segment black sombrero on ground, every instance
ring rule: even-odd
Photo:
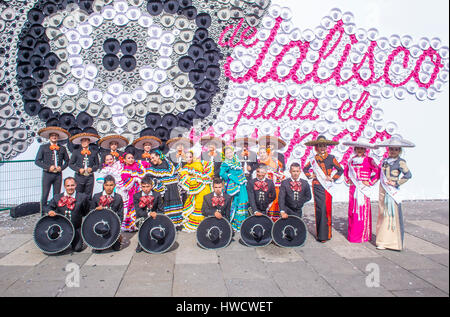
[[[148,217],[142,224],[139,230],[138,234],[139,244],[146,252],[153,253],[162,253],[170,249],[175,242],[176,238],[176,229],[173,223],[170,218],[165,215],[158,214],[155,219]]]
[[[230,223],[224,218],[218,219],[215,217],[206,217],[200,224],[197,229],[196,233],[197,241],[200,246],[205,249],[219,249],[227,247],[231,241],[233,233],[233,230]]]
[[[272,239],[278,246],[283,247],[298,247],[303,246],[306,241],[307,237],[307,229],[305,224],[300,218],[296,216],[291,215],[286,219],[280,219],[274,223],[272,230]]]
[[[92,210],[83,220],[81,228],[81,233],[84,241],[87,245],[95,250],[104,250],[112,246],[119,239],[121,227],[121,222],[119,216],[111,210],[106,208],[99,210]]]
[[[47,254],[55,254],[66,250],[71,244],[75,236],[75,230],[70,220],[64,216],[58,214],[52,217],[47,215],[39,219],[35,226],[33,235],[36,246],[42,251]]]
[[[265,215],[261,216],[254,216],[256,215],[246,218],[241,226],[241,229],[240,233],[242,242],[246,245],[250,247],[262,247],[267,245],[272,242],[272,229],[273,223],[271,219]]]

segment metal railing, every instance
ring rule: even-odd
[[[39,202],[41,194],[42,169],[35,165],[34,160],[22,160],[20,161],[0,161],[0,211],[8,210],[15,206],[28,202]]]

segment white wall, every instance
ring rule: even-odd
[[[396,121],[399,126],[399,133],[405,138],[415,143],[417,147],[413,149],[408,149],[404,156],[413,174],[413,179],[404,185],[405,199],[449,199],[449,87],[448,82],[443,92],[439,94],[436,100],[420,102],[414,97],[409,95],[405,100],[401,101],[396,99],[384,100],[381,105],[385,112],[386,121]],[[375,27],[380,31],[380,36],[388,36],[392,34],[411,35],[416,41],[422,37],[439,37],[445,46],[449,46],[449,0],[429,0],[425,2],[417,0],[326,0],[312,1],[290,0],[271,0],[278,5],[290,7],[294,13],[293,23],[301,29],[313,29],[320,24],[320,20],[329,13],[332,8],[339,7],[343,12],[348,11],[354,13],[356,26],[368,29]],[[28,159],[34,159],[39,145],[35,142],[27,151],[16,158],[17,160]],[[342,201],[347,199],[347,188],[341,184],[341,191],[335,200]],[[74,173],[68,168],[64,176],[68,176]],[[374,198],[378,197],[374,188]]]
[[[413,179],[402,187],[406,199],[449,199],[449,86],[448,82],[443,90],[434,101],[427,100],[422,102],[410,95],[404,100],[400,101],[396,99],[383,100],[380,106],[384,109],[386,121],[395,121],[399,127],[399,134],[418,145],[413,149],[406,149],[404,156],[413,175]],[[393,34],[413,36],[415,42],[423,37],[432,38],[436,37],[440,38],[444,46],[449,46],[449,0],[430,0],[426,1],[414,0],[324,0],[312,1],[290,0],[271,0],[277,5],[289,7],[294,12],[293,23],[301,29],[313,29],[319,25],[322,18],[329,14],[331,9],[338,8],[343,12],[349,11],[354,14],[356,26],[367,29],[378,28],[380,36],[388,37]],[[341,194],[337,200],[345,199],[346,195]]]

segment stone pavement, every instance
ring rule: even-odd
[[[8,214],[0,214],[0,296],[107,296],[134,297],[138,296],[227,297],[268,297],[360,296],[449,297],[449,201],[404,202],[406,229],[406,250],[402,252],[376,249],[373,243],[351,244],[346,240],[347,226],[347,204],[334,203],[333,239],[325,244],[316,242],[313,205],[309,203],[304,209],[304,219],[309,229],[308,242],[301,248],[285,249],[272,245],[262,248],[249,248],[241,244],[238,234],[228,248],[216,251],[205,251],[196,245],[195,234],[179,233],[177,241],[169,252],[161,255],[136,254],[137,234],[126,234],[124,246],[120,252],[105,252],[95,255],[89,247],[80,253],[67,252],[57,256],[46,256],[36,248],[32,239],[32,232],[37,215],[15,220],[10,218]],[[71,276],[70,265],[80,267],[79,287],[66,287],[66,278]],[[371,276],[379,271],[379,287],[367,287],[367,281],[374,281]],[[373,225],[375,229],[378,209],[374,203]]]

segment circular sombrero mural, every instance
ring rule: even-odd
[[[228,140],[232,137],[273,135],[281,137],[287,144],[285,155],[287,159],[305,162],[312,151],[302,144],[320,134],[342,143],[363,138],[372,143],[390,138],[398,132],[397,124],[384,117],[382,102],[391,98],[402,100],[409,94],[421,100],[432,100],[445,88],[449,74],[449,45],[437,38],[413,40],[410,36],[383,35],[375,28],[366,30],[355,25],[352,13],[333,8],[314,29],[299,30],[292,22],[292,10],[263,0],[77,0],[27,1],[13,0],[0,2],[0,160],[8,160],[25,151],[34,140],[40,128],[53,125],[63,127],[73,134],[83,131],[101,135],[120,134],[131,140],[144,135],[154,135],[165,141],[175,135],[215,135]],[[340,144],[333,150],[344,163],[352,151]],[[382,158],[384,149],[372,151],[374,156]]]

